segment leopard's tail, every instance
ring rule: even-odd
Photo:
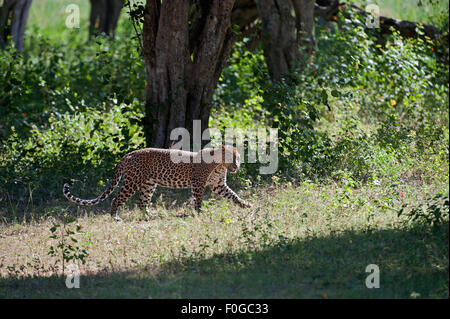
[[[79,205],[88,206],[95,205],[105,200],[115,189],[118,185],[122,175],[122,171],[121,171],[120,167],[118,167],[115,173],[114,179],[113,180],[105,191],[100,195],[97,198],[89,200],[77,198],[70,191],[70,186],[68,183],[64,184],[63,189],[63,193],[66,198],[70,201]]]

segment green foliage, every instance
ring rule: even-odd
[[[47,200],[56,192],[60,190],[63,184],[73,178],[80,179],[92,186],[104,184],[103,180],[112,177],[112,173],[116,164],[124,154],[132,150],[143,147],[144,141],[142,129],[139,124],[141,116],[139,109],[139,103],[136,101],[128,106],[124,104],[105,106],[97,109],[86,107],[84,112],[73,114],[57,114],[51,113],[43,130],[34,125],[31,129],[29,137],[25,139],[20,137],[12,127],[13,132],[7,141],[0,148],[2,159],[0,166],[0,188],[4,194],[15,197],[25,196],[28,186],[38,191],[34,194]]]
[[[404,215],[409,223],[410,223],[428,228],[436,229],[438,227],[449,223],[449,197],[438,194],[434,196],[426,199],[425,203],[418,205],[403,205],[398,212],[398,216]]]
[[[387,178],[398,179],[409,171],[420,167],[431,158],[444,166],[448,159],[448,66],[435,51],[436,45],[428,40],[403,38],[395,32],[386,38],[386,46],[378,45],[377,35],[357,24],[353,25],[347,20],[337,28],[331,24],[319,29],[317,36],[318,48],[314,56],[304,61],[298,73],[290,75],[280,83],[274,85],[267,79],[262,49],[249,53],[243,49],[245,42],[238,45],[229,65],[224,71],[215,98],[216,103],[214,125],[224,126],[232,123],[248,127],[277,127],[279,136],[280,174],[313,179],[339,178],[347,176],[360,181],[369,181]],[[257,171],[248,164],[245,168],[254,178]],[[436,174],[427,167],[427,174]]]
[[[0,63],[0,141],[0,198],[17,203],[24,198],[31,198],[34,193],[34,204],[38,204],[59,196],[62,184],[72,179],[80,180],[90,187],[84,187],[85,194],[95,192],[106,184],[116,164],[126,152],[142,147],[144,142],[140,124],[145,91],[145,70],[142,59],[136,49],[135,41],[126,37],[121,27],[114,41],[99,37],[87,43],[77,32],[68,32],[62,41],[48,37],[36,29],[28,38],[33,45],[26,50],[24,55],[20,55],[12,48],[4,49]]]
[[[30,36],[35,45],[32,50],[27,51],[26,55],[20,55],[12,48],[3,51],[0,63],[0,105],[5,106],[0,109],[0,141],[5,140],[11,133],[12,126],[20,136],[27,136],[33,124],[43,129],[51,114],[62,114],[66,112],[83,112],[88,107],[96,107],[106,103],[132,103],[134,99],[144,100],[145,71],[142,60],[134,47],[132,40],[111,41],[107,39],[97,38],[95,43],[91,44],[77,41],[77,35],[73,34],[65,43],[54,43],[39,34]]]
[[[86,249],[90,242],[89,240],[84,243],[80,242],[78,237],[85,235],[80,225],[76,225],[74,229],[70,228],[70,224],[74,223],[76,219],[64,213],[61,217],[62,219],[62,223],[53,222],[52,227],[49,229],[51,233],[48,239],[52,239],[57,242],[49,247],[48,255],[60,258],[56,260],[55,264],[61,263],[62,267],[62,273],[64,273],[65,267],[65,263],[72,261],[78,262],[79,261],[84,265],[89,254]]]

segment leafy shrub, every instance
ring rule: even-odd
[[[386,38],[386,46],[382,47],[375,36],[359,25],[346,22],[333,31],[327,27],[318,32],[318,49],[313,58],[304,61],[299,72],[289,76],[286,80],[273,85],[268,79],[261,48],[252,53],[243,50],[244,42],[238,45],[229,65],[225,68],[215,96],[214,124],[228,125],[241,121],[241,126],[262,127],[275,127],[279,128],[280,173],[297,172],[308,178],[324,178],[343,175],[333,173],[347,171],[354,179],[363,180],[401,175],[400,169],[413,169],[414,165],[402,165],[408,158],[417,162],[439,153],[441,162],[448,161],[448,107],[448,64],[442,64],[430,41],[419,39],[404,39],[396,33]],[[249,172],[253,175],[258,171],[251,168]]]
[[[28,136],[32,125],[36,125],[42,128],[47,122],[51,114],[58,114],[68,112],[84,111],[88,107],[96,107],[104,103],[110,103],[116,99],[119,103],[130,104],[135,98],[144,101],[145,71],[142,59],[137,52],[132,41],[124,39],[115,41],[99,38],[92,44],[77,41],[77,37],[74,33],[65,43],[53,43],[48,39],[39,35],[31,35],[34,46],[26,55],[20,55],[12,48],[3,51],[0,61],[0,96],[0,141],[5,140],[11,133],[11,128],[15,127],[15,132],[21,136]]]
[[[82,228],[78,223],[73,229],[70,224],[74,223],[76,219],[65,214],[61,217],[62,223],[54,222],[50,230],[51,234],[48,239],[52,239],[56,242],[49,247],[48,255],[55,257],[55,268],[58,269],[58,262],[61,266],[62,274],[64,274],[65,268],[65,263],[74,262],[85,264],[86,263],[86,259],[89,255],[87,248],[87,246],[92,243],[88,240],[86,243],[79,242],[80,238],[75,238],[85,235]]]
[[[411,207],[407,205],[403,205],[399,211],[398,216],[404,215],[408,222],[419,226],[435,228],[440,225],[447,224],[448,226],[449,218],[449,197],[441,194],[438,194],[433,197],[426,199],[425,203],[419,205],[415,205]]]
[[[143,133],[139,124],[141,116],[139,102],[135,102],[129,105],[121,104],[97,109],[86,107],[85,111],[77,114],[50,114],[48,123],[44,124],[45,130],[34,125],[30,132],[30,137],[22,139],[12,127],[13,132],[7,141],[0,148],[2,159],[0,166],[0,193],[15,197],[27,196],[30,188],[36,190],[36,195],[40,195],[44,201],[59,195],[63,184],[73,178],[79,179],[95,189],[97,185],[102,184],[102,180],[112,176],[112,172],[116,164],[125,153],[143,146],[144,142]]]

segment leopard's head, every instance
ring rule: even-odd
[[[223,155],[224,163],[226,167],[231,173],[235,173],[239,170],[241,161],[240,160],[240,153],[242,149],[242,147],[234,147],[230,145],[226,145],[224,146],[223,147]]]

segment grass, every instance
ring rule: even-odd
[[[412,296],[448,298],[448,224],[440,226],[437,232],[427,232],[408,225],[396,212],[402,204],[422,202],[426,196],[440,191],[449,192],[441,185],[400,185],[392,187],[385,185],[368,185],[350,192],[339,185],[319,185],[308,181],[297,185],[289,184],[263,188],[241,194],[255,205],[251,210],[242,210],[225,201],[209,197],[203,213],[198,215],[184,205],[177,204],[167,210],[162,203],[173,201],[173,196],[165,201],[158,201],[152,209],[153,215],[148,216],[133,208],[122,212],[123,221],[115,222],[106,214],[92,215],[89,210],[80,209],[72,214],[84,232],[76,237],[89,253],[86,264],[81,265],[81,289],[69,289],[65,287],[65,277],[61,277],[61,266],[57,258],[48,255],[49,246],[54,244],[49,238],[54,219],[48,217],[26,224],[11,224],[2,226],[0,241],[0,298],[78,297],[92,298],[323,298],[408,298]],[[367,289],[365,285],[365,267],[370,264],[378,264],[381,273],[379,289]]]
[[[90,2],[86,0],[40,0],[38,1],[33,1],[30,8],[26,32],[25,39],[29,39],[31,34],[38,34],[43,35],[57,41],[62,42],[68,41],[70,33],[76,33],[79,41],[88,41],[89,31]],[[79,28],[70,29],[66,25],[66,20],[75,13],[67,8],[71,5],[76,5],[79,10]],[[127,17],[125,13],[126,9],[123,9],[118,22],[117,36],[120,38],[120,34],[123,28],[130,28]],[[28,41],[27,45],[32,46],[34,45]]]
[[[51,37],[60,41],[64,40],[70,29],[66,25],[66,20],[69,16],[70,12],[66,11],[69,5],[75,4],[79,8],[80,20],[80,28],[71,30],[71,32],[75,32],[79,34],[82,39],[87,40],[88,37],[90,6],[89,1],[75,0],[41,0],[39,1],[33,1],[30,8],[25,39],[29,39],[31,34],[42,34]]]

